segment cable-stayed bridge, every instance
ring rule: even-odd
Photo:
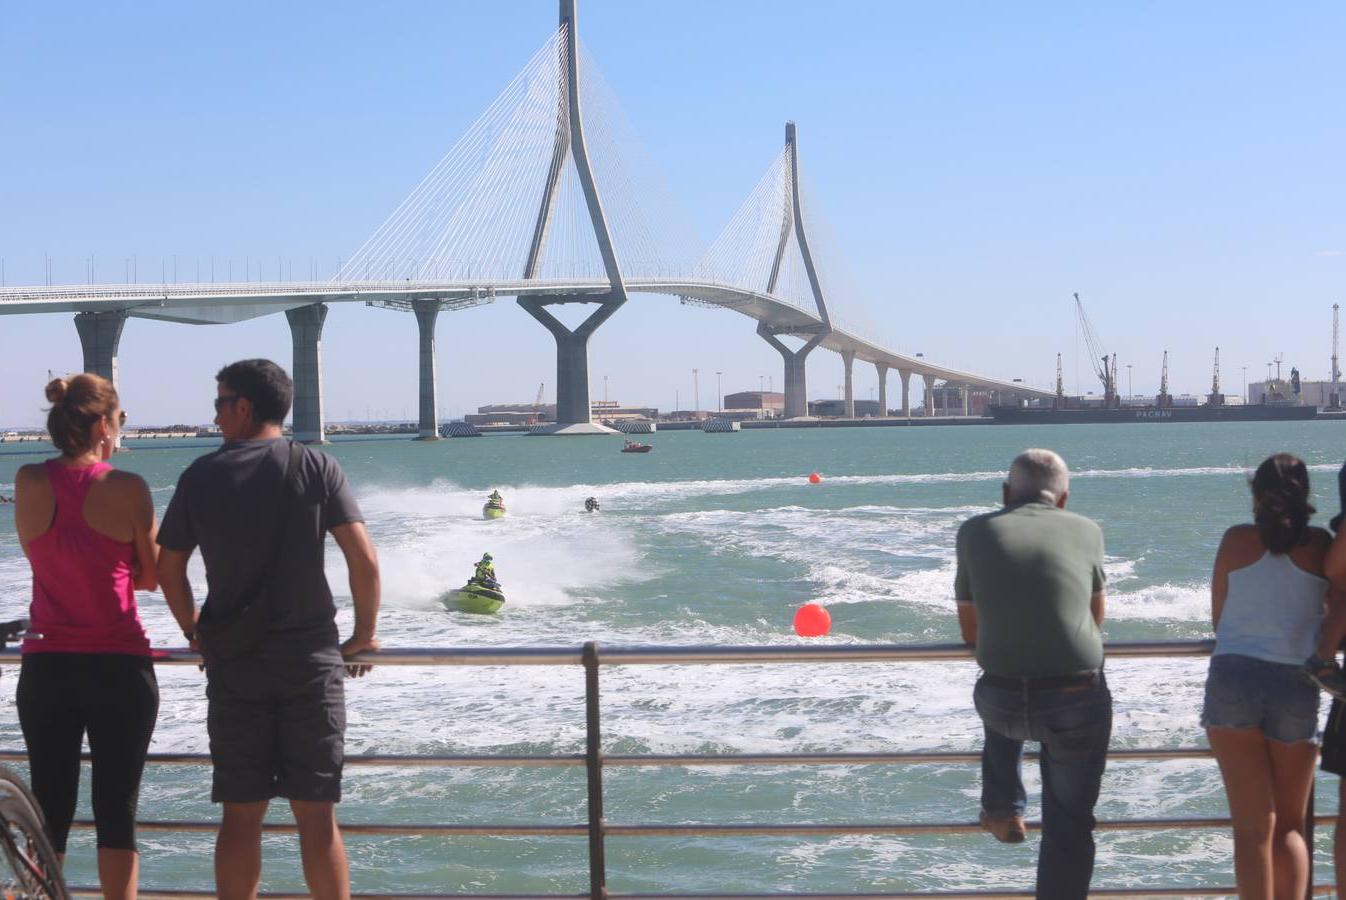
[[[939,365],[890,350],[864,316],[865,298],[874,292],[846,277],[842,252],[827,243],[827,225],[814,209],[802,175],[795,125],[787,123],[784,147],[717,238],[703,252],[676,200],[622,116],[619,105],[577,40],[575,0],[561,0],[559,27],[497,99],[329,282],[83,285],[0,288],[0,314],[74,312],[86,369],[115,379],[118,342],[127,317],[193,324],[230,323],[284,311],[292,329],[295,385],[294,433],[301,440],[323,440],[320,339],[329,303],[354,302],[415,313],[420,335],[420,436],[436,437],[435,330],[437,315],[510,297],[552,333],[557,343],[557,433],[593,433],[607,430],[591,424],[587,346],[592,333],[635,294],[668,294],[690,304],[732,309],[756,321],[756,332],[783,356],[786,417],[807,416],[806,358],[819,347],[839,353],[844,362],[846,411],[854,415],[853,367],[856,360],[875,365],[879,378],[879,408],[887,415],[887,371],[896,369],[901,380],[901,413],[910,415],[910,377],[921,375],[929,411],[935,380],[1023,397],[1050,397],[1049,392]],[[572,329],[549,310],[566,303],[597,307]]]

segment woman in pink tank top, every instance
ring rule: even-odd
[[[81,749],[86,733],[94,758],[92,801],[97,837],[99,877],[104,897],[135,898],[139,865],[134,829],[138,790],[158,708],[158,691],[147,637],[138,614],[134,590],[156,589],[155,513],[148,488],[141,477],[114,469],[108,462],[125,419],[113,384],[97,375],[86,373],[48,383],[48,431],[61,456],[21,468],[16,476],[15,517],[20,543],[33,571],[30,632],[36,636],[25,640],[16,701],[29,758],[32,786],[62,860],[76,807]]]

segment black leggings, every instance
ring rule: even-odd
[[[64,853],[77,802],[82,743],[86,730],[92,757],[92,804],[99,848],[135,850],[135,819],[139,788],[159,704],[158,685],[150,658],[120,654],[28,653],[23,656],[16,698],[21,726],[28,751],[32,788],[45,817],[57,852]]]

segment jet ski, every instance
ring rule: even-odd
[[[498,581],[492,581],[493,587],[474,578],[466,583],[463,588],[448,591],[439,599],[448,608],[470,613],[489,614],[497,612],[506,601]]]
[[[484,519],[498,519],[506,516],[506,510],[503,504],[496,504],[489,501],[483,506],[482,514]]]
[[[584,503],[584,512],[589,513],[599,511],[600,507],[599,502],[595,497],[588,497]]]

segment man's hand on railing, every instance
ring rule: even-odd
[[[367,637],[356,635],[344,642],[341,647],[342,658],[349,658],[363,652],[377,652],[381,645],[379,640],[371,635]],[[346,665],[346,676],[356,678],[361,677],[371,671],[373,666],[369,664],[353,664]]]

